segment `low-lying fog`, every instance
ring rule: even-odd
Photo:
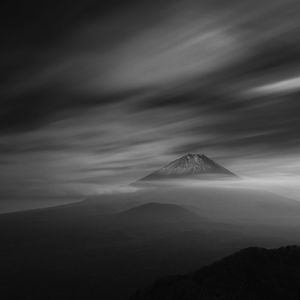
[[[173,203],[185,206],[190,210],[199,214],[203,217],[216,221],[245,222],[257,223],[258,224],[265,223],[277,225],[280,219],[281,225],[287,225],[298,224],[298,209],[300,205],[296,197],[290,197],[293,195],[297,196],[298,189],[296,180],[292,181],[274,180],[264,180],[238,179],[236,180],[202,181],[192,180],[172,180],[161,182],[144,183],[140,182],[135,183],[131,186],[125,186],[108,189],[102,194],[100,189],[100,195],[92,195],[87,198],[87,202],[92,201],[100,206],[104,204],[111,207],[118,207],[118,204],[122,203],[122,207],[130,207],[133,205],[139,205],[150,202]],[[294,205],[297,209],[293,210]]]
[[[0,213],[4,213],[9,212],[62,205],[80,201],[91,197],[96,198],[101,202],[104,195],[118,195],[131,197],[133,193],[144,191],[149,191],[153,192],[159,188],[185,188],[185,193],[189,189],[197,190],[201,193],[206,189],[214,190],[215,189],[223,189],[235,191],[240,190],[246,192],[249,190],[264,191],[268,191],[275,194],[300,201],[300,188],[299,186],[300,178],[293,176],[285,176],[283,177],[267,178],[263,177],[255,179],[253,178],[242,178],[235,180],[194,180],[166,181],[162,183],[132,184],[125,183],[121,184],[106,184],[84,183],[69,183],[68,186],[62,185],[51,186],[46,189],[42,188],[28,191],[28,187],[20,187],[20,189],[12,194],[3,195],[0,204]],[[245,197],[241,196],[241,200]]]

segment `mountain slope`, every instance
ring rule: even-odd
[[[196,214],[178,205],[174,204],[161,203],[151,202],[152,203],[147,203],[130,209],[124,212],[119,213],[118,217],[123,219],[127,219],[131,221],[156,222],[176,222],[176,223],[185,221],[189,222],[194,221],[199,221],[200,217]]]
[[[220,299],[263,299],[300,299],[300,289],[299,285],[300,275],[300,247],[296,246],[289,246],[276,249],[269,250],[262,248],[247,248],[236,253],[208,266],[202,268],[198,271],[186,275],[169,277],[156,282],[153,286],[143,291],[138,291],[132,300],[188,300],[201,299],[205,300]]]
[[[213,175],[213,177],[225,177],[237,177],[235,174],[223,167],[216,163],[205,155],[193,154],[188,154],[170,163],[158,170],[141,179],[141,181],[166,179],[183,178],[199,178],[204,177],[208,175]]]

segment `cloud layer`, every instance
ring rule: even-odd
[[[35,1],[17,9],[8,4],[0,11],[5,12],[1,21],[2,38],[1,69],[5,71],[1,78],[0,152],[2,195],[14,195],[16,183],[25,194],[44,193],[89,193],[90,186],[84,189],[83,184],[116,184],[129,182],[186,152],[203,152],[242,175],[258,177],[295,176],[300,173],[299,158],[300,139],[299,102],[300,79],[299,4],[297,0],[257,1],[230,1],[225,5],[220,1],[185,1],[167,0],[163,4],[146,1],[123,2],[97,1],[54,1],[50,7],[42,7]]]

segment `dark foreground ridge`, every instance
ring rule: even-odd
[[[220,299],[224,300],[241,299],[245,300],[252,299],[258,300],[269,299],[300,299],[300,246],[288,246],[277,249],[268,250],[264,248],[259,248],[253,247],[244,249],[217,262],[202,268],[198,271],[185,275],[168,277],[158,281],[152,286],[144,290],[138,291],[132,298],[132,300],[190,300],[199,299],[204,300]]]
[[[237,177],[235,174],[220,165],[216,163],[205,155],[195,154],[188,154],[175,160],[158,170],[139,180],[142,181],[148,181],[166,179],[190,178],[209,179],[207,176],[212,176],[212,178],[221,177]]]

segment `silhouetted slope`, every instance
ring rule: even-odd
[[[300,247],[296,246],[290,246],[281,248],[269,250],[262,248],[247,248],[236,253],[208,266],[202,268],[196,272],[181,276],[174,276],[163,279],[157,282],[151,287],[142,291],[138,291],[132,300],[168,300],[223,299],[240,299],[244,300],[251,299],[300,299]]]
[[[124,212],[118,214],[118,218],[124,220],[138,221],[149,222],[180,222],[187,221],[189,222],[195,220],[200,220],[200,217],[196,214],[180,206],[175,204],[171,204],[151,202],[152,203],[147,203],[130,209]]]
[[[237,177],[236,175],[225,168],[219,165],[209,158],[204,155],[194,154],[188,154],[172,162],[160,169],[156,171],[141,179],[142,181],[153,180],[165,179],[182,178],[191,178],[200,177],[205,175],[224,176],[232,176]]]

